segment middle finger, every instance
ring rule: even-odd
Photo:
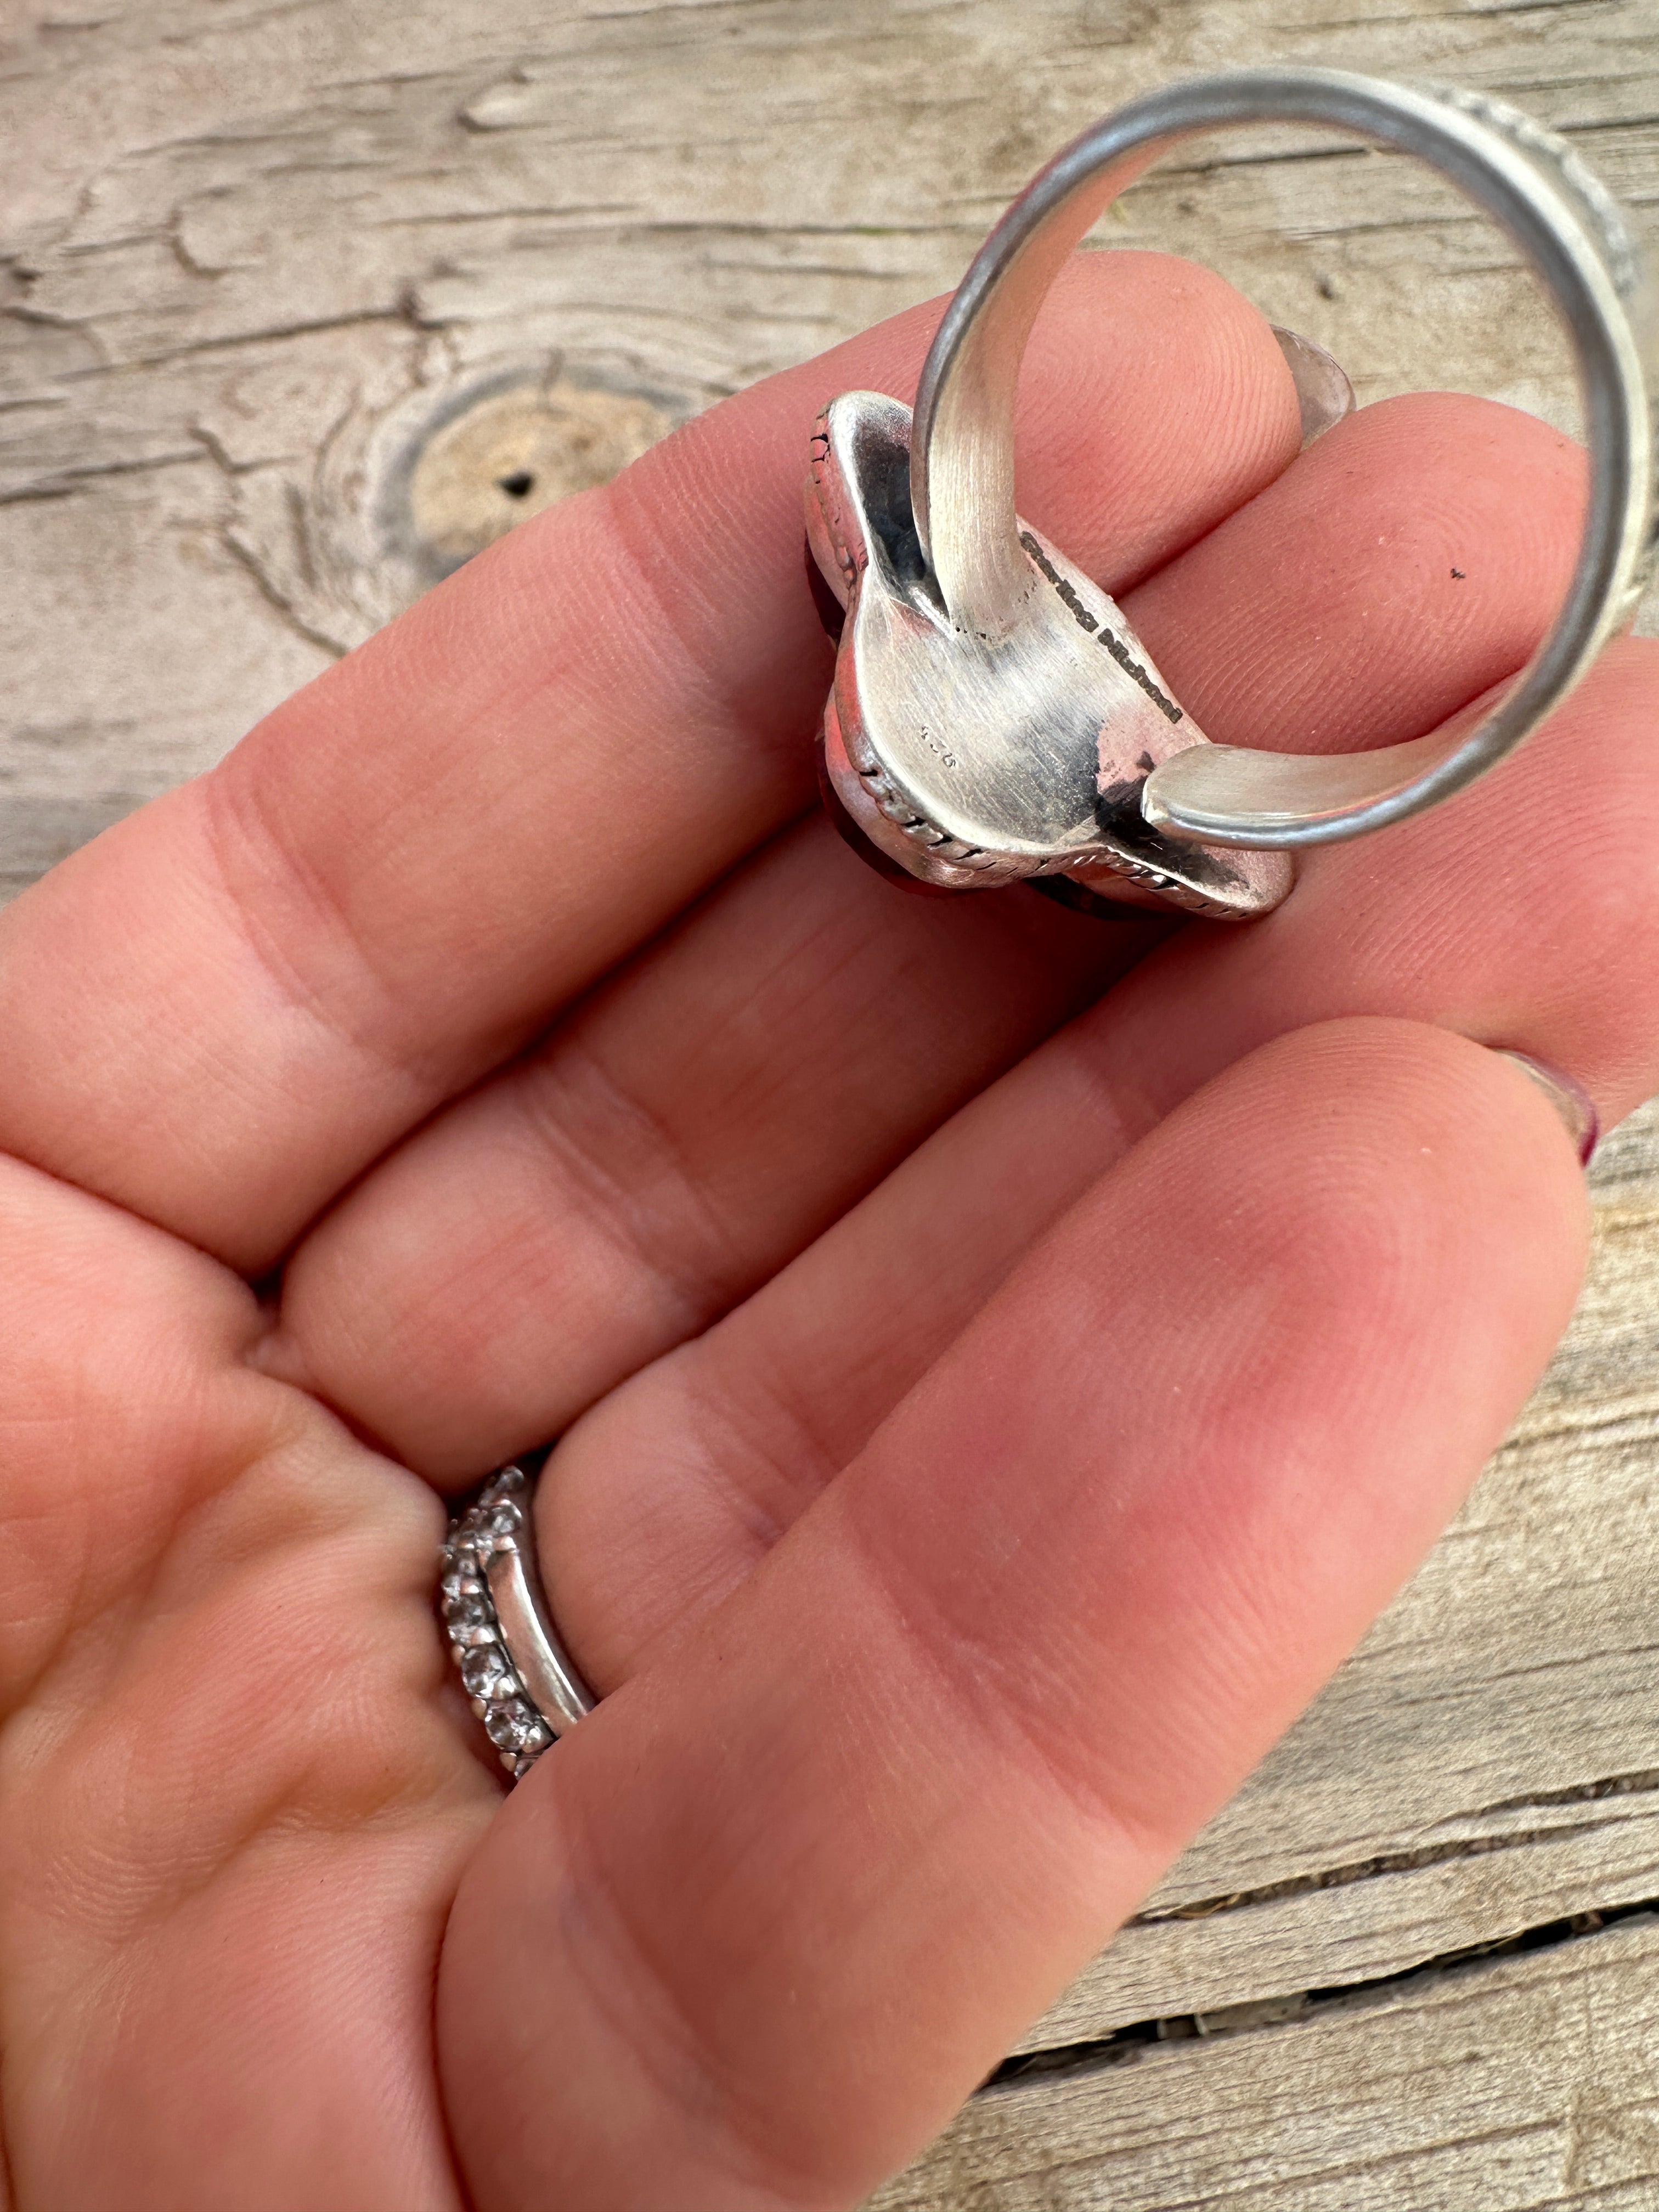
[[[960,1103],[1122,970],[1148,941],[1148,925],[1096,930],[1022,893],[931,902],[901,899],[856,867],[817,824],[776,845],[537,1054],[416,1134],[300,1248],[288,1273],[280,1331],[266,1355],[435,1479],[462,1479],[555,1432],[622,1377],[704,1327],[787,1261]],[[1167,670],[1214,736],[1235,742],[1350,747],[1389,742],[1429,727],[1525,659],[1563,586],[1580,508],[1582,456],[1541,423],[1478,402],[1437,398],[1368,410],[1133,596],[1132,609]]]
[[[412,1468],[438,1480],[467,1480],[556,1431],[643,1360],[699,1331],[813,1239],[953,1109],[1063,1022],[1165,930],[1156,919],[1106,930],[1043,901],[905,899],[857,862],[821,815],[798,825],[557,1030],[543,1048],[441,1116],[400,1149],[300,1247],[287,1269],[278,1334],[261,1352],[266,1368],[324,1396]]]

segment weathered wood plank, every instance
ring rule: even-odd
[[[205,458],[149,478],[123,475],[64,497],[0,508],[0,560],[8,617],[0,744],[0,898],[15,891],[88,836],[216,757],[247,720],[249,703],[273,703],[328,663],[331,656],[264,610],[250,618],[248,573],[223,541],[230,507],[221,474]]]
[[[1127,2049],[1115,2063],[982,2092],[921,2161],[871,2200],[870,2212],[1650,2212],[1659,2201],[1659,1922],[1648,1917],[1521,1957],[1429,1973],[1366,1996],[1316,2006],[1286,2023]]]
[[[1019,2046],[1032,2051],[1097,2040],[1127,2025],[1191,2013],[1200,2017],[1262,2000],[1270,1991],[1295,1998],[1307,1990],[1382,1980],[1468,1947],[1501,1942],[1524,1931],[1586,1914],[1659,1899],[1659,1787],[1489,1815],[1476,1834],[1398,1855],[1419,1865],[1370,1863],[1375,1871],[1334,1870],[1345,1894],[1329,1875],[1286,1894],[1245,1899],[1194,1917],[1176,1914],[1137,1919]]]

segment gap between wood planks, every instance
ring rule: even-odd
[[[1002,2063],[981,2087],[978,2096],[994,2095],[998,2090],[1081,2077],[1133,2063],[1147,2045],[1191,2039],[1226,2039],[1344,2009],[1352,2009],[1412,1984],[1420,1985],[1476,1973],[1501,1960],[1564,1948],[1608,1928],[1644,1919],[1659,1920],[1659,1896],[1600,1910],[1582,1911],[1494,1940],[1449,1951],[1408,1968],[1358,1981],[1253,2000],[1206,2013],[1179,2014],[1127,2024],[1103,2038],[1016,2055]]]
[[[1591,1818],[1580,1824],[1552,1824],[1450,1838],[1442,1842],[1372,1855],[1365,1859],[1285,1878],[1277,1881],[1135,1916],[1130,1925],[1153,1927],[1177,1921],[1208,1919],[1218,1914],[1314,1891],[1344,1887],[1380,1875],[1407,1871],[1557,1840],[1606,1825]],[[1651,1768],[1493,1803],[1477,1817],[1484,1819],[1510,1813],[1603,1802],[1607,1799],[1659,1790],[1659,1768]]]

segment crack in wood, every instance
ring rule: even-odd
[[[361,309],[340,315],[249,329],[198,338],[184,346],[140,355],[64,372],[63,382],[79,382],[106,376],[127,374],[135,369],[160,367],[213,355],[231,353],[253,346],[380,324],[403,323],[424,332],[439,325],[418,319],[411,301],[404,301],[392,307]],[[85,334],[94,328],[89,322],[66,320],[63,325]]]
[[[1595,1833],[1608,1825],[1607,1820],[1587,1820],[1448,1839],[1443,1842],[1376,1854],[1361,1860],[1207,1899],[1184,1903],[1164,1911],[1136,1915],[1127,1925],[1152,1929],[1175,1923],[1205,1920],[1316,1892],[1340,1888],[1388,1875],[1407,1872]],[[1523,1802],[1531,1804],[1603,1802],[1615,1793],[1610,1790],[1595,1796],[1568,1793]],[[1659,1784],[1658,1774],[1646,1786]]]
[[[1149,2045],[1186,2040],[1218,2041],[1295,2024],[1336,2009],[1373,2002],[1393,1990],[1473,1973],[1516,1956],[1560,1949],[1610,1928],[1659,1917],[1659,1895],[1625,1904],[1586,1911],[1485,1942],[1444,1952],[1406,1969],[1358,1980],[1254,1999],[1206,2013],[1178,2014],[1132,2022],[1100,2039],[1024,2051],[1006,2061],[981,2086],[978,2096],[1039,2081],[1073,2078],[1134,2063]]]
[[[284,595],[270,577],[256,553],[234,528],[222,533],[221,544],[254,583],[262,597],[297,637],[322,648],[337,661],[349,648],[322,629],[308,621],[292,600]],[[301,516],[300,544],[304,545],[303,515]]]
[[[1526,1796],[1496,1802],[1474,1817],[1486,1817],[1540,1807],[1565,1806],[1572,1803],[1598,1802],[1613,1797],[1659,1790],[1659,1766],[1610,1777],[1555,1790],[1528,1793]]]
[[[199,447],[125,460],[112,460],[61,470],[49,479],[0,492],[0,506],[20,505],[67,498],[108,478],[144,475],[171,468],[203,464],[208,457]]]

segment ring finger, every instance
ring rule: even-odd
[[[592,1410],[555,1451],[538,1492],[538,1526],[556,1613],[591,1678],[606,1686],[636,1669],[653,1641],[730,1590],[852,1459],[1037,1240],[1129,1147],[1200,1085],[1272,1037],[1338,1016],[1377,1012],[1426,1022],[1549,1060],[1586,1085],[1609,1121],[1628,1111],[1659,1082],[1659,1011],[1648,983],[1659,957],[1659,859],[1646,832],[1655,788],[1650,733],[1659,703],[1659,647],[1635,640],[1622,644],[1508,770],[1461,802],[1369,844],[1317,854],[1281,913],[1212,945],[1186,933],[959,1114],[862,1204],[720,1326],[657,1362]]]

